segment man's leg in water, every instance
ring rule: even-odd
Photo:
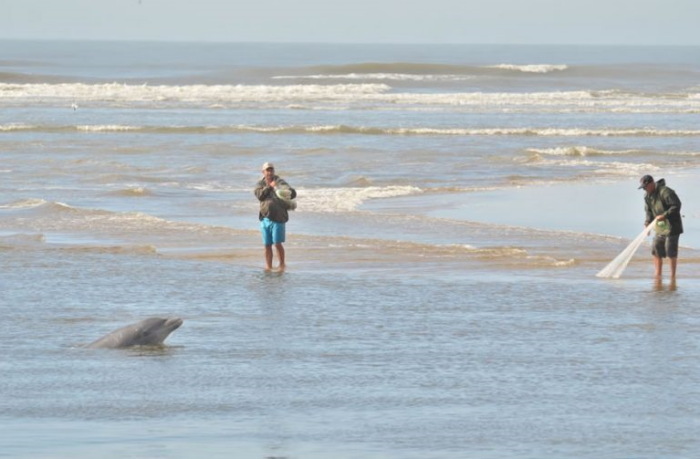
[[[282,243],[277,243],[275,246],[277,250],[279,261],[279,269],[283,271],[286,267],[285,258],[285,250]]]
[[[660,278],[662,275],[663,262],[663,258],[662,258],[658,256],[654,256],[655,277]]]
[[[269,270],[268,271],[272,269],[273,255],[272,245],[266,245],[265,248],[265,270]]]
[[[675,279],[676,277],[677,259],[678,261],[677,257],[673,257],[675,258],[670,258],[670,263],[671,279]]]

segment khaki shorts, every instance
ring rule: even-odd
[[[655,237],[653,241],[652,254],[653,256],[663,258],[678,258],[678,249],[679,235],[661,235]]]

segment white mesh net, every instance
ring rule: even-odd
[[[656,221],[652,221],[626,248],[603,269],[595,276],[605,278],[619,278],[638,249],[647,237],[656,224]]]

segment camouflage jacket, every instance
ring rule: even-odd
[[[654,220],[656,216],[665,215],[671,228],[670,235],[678,235],[683,233],[683,228],[681,215],[680,211],[681,207],[681,202],[674,190],[665,185],[665,179],[661,179],[656,182],[656,187],[653,193],[644,195],[646,216],[645,225],[649,224]]]

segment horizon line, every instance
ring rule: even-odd
[[[536,43],[478,42],[380,42],[324,41],[273,41],[241,40],[207,40],[195,39],[191,40],[173,39],[138,39],[130,38],[126,39],[116,38],[36,38],[0,37],[0,41],[31,42],[83,42],[106,43],[143,43],[166,44],[222,44],[275,45],[300,45],[333,46],[433,46],[512,46],[516,47],[520,46],[583,47],[686,47],[700,47],[700,44],[682,44],[658,43],[654,44],[642,43]]]

